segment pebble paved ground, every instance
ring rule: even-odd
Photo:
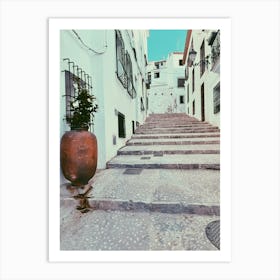
[[[82,214],[71,207],[63,207],[61,214],[61,250],[218,250],[207,238],[205,232],[205,228],[209,222],[219,219],[217,216],[209,216],[189,215],[140,212],[118,211],[102,211],[98,210]]]

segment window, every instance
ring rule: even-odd
[[[179,62],[179,66],[182,66],[183,64],[183,59],[180,59]]]
[[[184,104],[185,103],[184,100],[184,96],[182,94],[180,97],[180,104]]]
[[[177,83],[177,87],[184,87],[185,79],[183,78],[178,78]]]
[[[117,72],[117,76],[118,78],[125,88],[127,88],[127,76],[125,70],[125,52],[124,43],[121,34],[119,30],[117,30],[116,33],[116,60]]]
[[[185,80],[187,81],[189,77],[189,68],[190,67],[186,66],[185,71]]]
[[[148,65],[147,58],[146,54],[144,54],[145,67],[146,66]]]
[[[193,101],[192,106],[192,114],[195,115],[195,101]]]
[[[200,67],[200,76],[202,76],[205,71],[205,46],[204,39],[203,41],[200,48],[200,62],[201,60]]]
[[[130,57],[130,56],[127,51],[126,56],[126,62],[127,78],[127,90],[129,94],[133,97],[137,96],[136,95],[136,94],[133,83],[133,79],[132,64]]]
[[[137,61],[137,57],[135,48],[133,48],[133,52],[135,60]]]
[[[122,113],[118,112],[118,134],[119,138],[124,138],[126,137],[125,122],[125,117]]]
[[[78,76],[82,73],[78,72],[74,74],[68,70],[64,70],[65,76],[65,93],[66,103],[65,101],[66,107],[66,118],[70,118],[72,115],[71,103],[77,95],[77,83],[79,83],[82,88],[84,88],[88,89],[90,93],[92,88],[91,83],[92,78],[87,74],[84,74],[83,80],[82,78]],[[69,65],[74,63],[69,60],[68,63]],[[76,67],[73,67],[73,71],[74,71]]]
[[[218,83],[213,90],[213,98],[214,110],[214,114],[218,113],[219,111],[220,113],[220,83]]]
[[[194,92],[195,88],[195,76],[194,69],[193,67],[192,74],[192,92]]]
[[[128,52],[125,52],[124,43],[121,34],[120,30],[116,30],[116,61],[117,69],[116,73],[118,78],[131,97],[134,98],[136,97],[136,92],[134,86],[133,79],[132,64],[130,56]]]
[[[146,85],[146,89],[150,89],[151,81],[151,72],[148,72],[147,75]]]
[[[187,103],[189,103],[189,83],[187,86]]]
[[[140,106],[141,111],[144,111],[145,109],[143,99],[141,96],[140,101],[141,105]]]
[[[155,65],[156,69],[159,69],[159,62],[155,62]]]
[[[159,78],[160,77],[160,73],[159,72],[155,72],[154,74],[154,78]]]

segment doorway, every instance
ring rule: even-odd
[[[205,104],[204,89],[204,82],[201,86],[201,121],[205,121]]]

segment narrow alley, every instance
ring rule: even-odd
[[[206,228],[209,223],[219,220],[220,210],[220,144],[220,133],[218,128],[187,115],[179,114],[153,114],[149,116],[144,124],[137,129],[131,139],[118,151],[117,156],[107,163],[107,169],[99,170],[90,182],[94,189],[89,194],[89,212],[82,214],[74,208],[79,203],[73,198],[77,191],[68,184],[61,185],[61,250],[218,250],[207,238]]]

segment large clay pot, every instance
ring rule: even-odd
[[[61,140],[60,151],[60,158],[62,171],[66,179],[67,179],[71,182],[73,186],[80,186],[88,184],[89,179],[93,177],[96,171],[97,163],[97,140],[95,135],[87,131],[83,130],[72,130],[64,134]]]

